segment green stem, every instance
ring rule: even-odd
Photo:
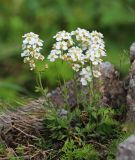
[[[75,93],[77,105],[79,107],[78,94],[78,84],[76,74],[74,74],[74,78],[75,86],[74,84],[75,88]]]
[[[37,76],[37,84],[40,89],[41,94],[45,96],[44,88],[42,84],[41,73],[39,70],[36,70]]]
[[[92,100],[94,101],[94,95],[95,97],[94,93],[95,94],[94,81],[93,68],[92,62],[90,62],[90,66],[92,75],[92,83],[90,83],[90,88],[92,96]]]

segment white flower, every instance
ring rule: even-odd
[[[28,33],[26,33],[23,37],[22,35],[23,38],[32,37],[38,38],[40,36],[36,34],[35,34],[32,32]]]
[[[74,43],[72,39],[70,39],[66,42],[68,43],[68,47],[71,47]]]
[[[98,58],[96,57],[100,57],[98,54],[98,52],[94,52],[94,51],[90,49],[90,51],[89,49],[86,53],[86,59],[91,61],[93,64],[96,60],[97,61]]]
[[[48,57],[48,59],[52,62],[53,62],[58,58],[59,52],[58,50],[52,50]]]
[[[30,69],[31,70],[35,69],[35,61],[34,60],[29,58],[30,57],[25,57],[24,59],[24,63],[29,63]]]
[[[76,39],[79,43],[79,47],[81,47],[84,52],[85,50],[89,49],[90,43],[91,45],[90,32],[84,29],[78,28],[76,28],[78,29],[72,32],[71,33],[72,36],[75,36]]]
[[[103,50],[99,50],[100,55],[102,56],[106,56],[106,52]]]
[[[85,75],[83,76],[91,75],[91,70],[89,66],[88,65],[85,69],[84,67],[80,73],[80,75]]]
[[[66,40],[70,40],[71,38],[71,37],[70,33],[69,33],[65,31],[61,31],[57,33],[53,38],[54,38],[58,41]]]
[[[42,61],[43,61],[45,57],[44,56],[40,54],[39,58],[38,59]]]
[[[29,62],[30,68],[30,70],[34,70],[36,66],[35,65],[35,61],[34,60],[30,60]]]
[[[29,63],[30,67],[31,70],[35,69],[36,65],[35,64],[35,59],[38,60],[44,61],[42,60],[44,60],[44,56],[42,54],[41,56],[40,49],[41,51],[43,44],[43,42],[40,38],[39,40],[39,35],[36,34],[32,32],[26,34],[22,37],[24,38],[22,48],[23,52],[21,53],[21,57],[25,57],[24,59],[24,63]]]
[[[78,30],[71,32],[71,35],[75,35],[78,41],[79,40],[85,40],[85,38],[89,38],[90,36],[90,32],[84,29],[78,28],[76,29]]]
[[[98,70],[93,70],[93,73],[94,77],[98,78],[99,77],[101,76],[101,72],[97,71]]]
[[[63,41],[61,43],[61,49],[63,50],[67,50],[68,49],[67,42]]]
[[[67,50],[68,48],[67,44],[68,46],[67,42],[63,41],[62,42],[58,42],[55,44],[55,48],[58,50]]]
[[[101,59],[95,59],[92,63],[93,65],[97,65],[101,64],[103,60]]]
[[[101,38],[103,38],[104,37],[102,33],[96,31],[92,31],[91,34],[91,36],[95,36]]]
[[[43,41],[38,38],[39,36],[38,35],[33,33],[34,32],[31,32],[26,34],[22,37],[26,39],[23,40],[23,44],[26,45],[26,44],[33,45],[35,44],[39,46],[43,46],[42,42],[43,44]]]
[[[85,78],[81,78],[81,80],[80,80],[83,86],[87,86],[88,83],[86,79]]]
[[[23,50],[25,51],[21,53],[21,57],[31,56],[30,55],[30,51],[28,50]]]
[[[52,50],[51,50],[50,54],[52,54],[52,53],[57,55],[61,55],[61,51],[59,50],[54,50],[56,49]]]
[[[74,71],[78,72],[81,66],[78,64],[74,64],[73,63],[72,68]]]
[[[84,58],[85,58],[82,52],[82,49],[78,47],[73,47],[69,49],[67,55],[69,58],[70,56],[70,59],[74,62],[78,61],[83,62]]]
[[[81,81],[82,85],[88,85],[86,84],[92,81],[92,75],[91,70],[89,66],[88,65],[85,69],[84,67],[80,73],[81,77]]]
[[[35,59],[39,59],[40,55],[40,53],[36,52],[31,52],[34,54],[32,55]]]
[[[60,55],[60,59],[63,60],[67,61],[68,59],[68,58],[67,54],[62,54],[64,55]]]
[[[24,59],[24,63],[26,63],[30,61],[30,58],[29,57],[25,57]]]

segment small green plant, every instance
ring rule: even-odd
[[[61,160],[90,160],[88,159],[94,160],[98,160],[98,154],[94,148],[91,144],[83,144],[81,145],[83,146],[79,147],[76,145],[75,144],[74,140],[70,139],[67,139],[64,144],[61,150],[63,154],[62,155]]]
[[[59,113],[59,111],[53,108],[52,109],[48,109],[48,113],[45,118],[44,123],[45,133],[45,140],[48,145],[49,148],[53,148],[53,154],[54,158],[56,153],[58,150],[59,156],[62,156],[62,160],[67,159],[77,159],[77,155],[81,156],[85,159],[94,159],[92,155],[96,152],[97,156],[94,156],[96,160],[96,157],[100,158],[110,156],[110,150],[108,149],[110,145],[111,144],[118,140],[119,142],[119,137],[123,136],[122,135],[126,137],[126,132],[124,135],[123,130],[123,128],[120,123],[121,122],[117,121],[114,117],[118,114],[116,113],[118,112],[113,109],[107,107],[101,106],[99,108],[96,106],[92,106],[92,104],[90,104],[86,107],[85,105],[84,108],[86,110],[82,110],[76,107],[73,111],[69,110],[66,115],[62,116]],[[89,149],[89,154],[85,154],[89,156],[87,157],[83,156],[83,154],[87,152]],[[115,154],[116,150],[111,152],[113,153],[111,154]]]
[[[22,156],[24,153],[24,146],[20,144],[19,144],[16,149],[16,153],[20,156]]]
[[[5,150],[5,146],[4,145],[0,143],[0,154],[4,154]]]

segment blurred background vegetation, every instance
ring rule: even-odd
[[[51,47],[53,41],[52,36],[56,34],[57,31],[63,30],[72,31],[78,27],[88,29],[89,31],[96,30],[101,32],[105,35],[106,48],[108,55],[106,60],[110,61],[114,63],[118,69],[120,69],[122,74],[126,74],[129,68],[128,54],[130,45],[135,39],[135,0],[0,0],[0,99],[5,101],[12,102],[18,101],[18,97],[21,95],[32,96],[35,89],[35,76],[33,72],[29,71],[29,68],[23,64],[23,60],[20,56],[21,51],[22,37],[23,34],[31,31],[36,33],[40,35],[41,39],[45,40],[44,47],[42,53],[47,56]],[[43,83],[50,89],[55,87],[58,83],[58,75],[63,77],[67,80],[72,77],[72,73],[67,64],[63,64],[60,62],[54,63],[56,64],[51,64],[50,68],[43,77]],[[122,65],[120,65],[120,61],[122,61]]]

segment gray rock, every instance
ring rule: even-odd
[[[122,104],[126,104],[126,91],[124,86],[124,82],[119,80],[119,75],[118,70],[117,72],[114,66],[114,65],[109,62],[103,62],[100,67],[101,68],[100,70],[102,74],[101,79],[102,83],[102,87],[100,88],[102,88],[101,92],[103,97],[102,100],[103,104],[108,105],[114,107],[118,107],[122,105]]]
[[[134,41],[130,47],[130,56],[131,64],[135,59],[135,43]]]
[[[120,144],[119,145],[118,149],[117,156],[116,160],[135,160],[135,135],[130,136],[127,140],[126,140]]]
[[[110,78],[110,79],[114,77],[115,76],[116,77],[120,76],[119,75],[118,71],[115,70],[114,65],[109,62],[103,62],[102,64],[101,62],[100,68],[102,75],[103,78]]]
[[[127,116],[127,120],[135,122],[135,42],[133,43],[132,44],[130,48],[130,53],[131,63],[132,63],[129,75],[129,82],[127,94],[127,103],[128,107]]]

